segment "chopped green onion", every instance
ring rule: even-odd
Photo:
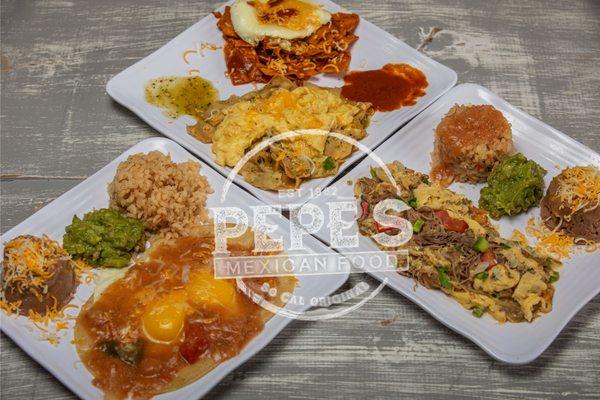
[[[559,280],[559,273],[556,271],[552,271],[551,275],[550,273],[549,282],[552,283],[553,283]]]
[[[415,233],[419,233],[425,223],[422,219],[417,219],[413,224],[413,232]]]
[[[488,250],[489,246],[489,242],[484,238],[486,237],[479,237],[476,241],[473,246],[474,249],[479,252],[482,253]]]
[[[323,168],[328,171],[332,170],[335,168],[335,164],[334,160],[330,157],[329,156],[324,160],[323,164]]]
[[[371,167],[370,169],[370,173],[373,179],[378,179],[375,169]]]
[[[438,271],[440,285],[447,289],[451,289],[452,285],[449,278],[448,277],[447,273],[447,269],[439,266]]]
[[[509,249],[512,247],[508,245],[509,244],[503,243],[501,244],[503,245],[501,245],[503,249]]]
[[[472,310],[473,317],[474,316],[478,318],[481,318],[485,311],[482,308],[478,307],[477,307]]]
[[[545,265],[549,267],[553,266],[552,265],[553,261],[551,258],[546,258],[545,261]]]
[[[417,207],[417,199],[414,197],[413,197],[408,200],[408,205],[414,209],[418,208]]]
[[[487,270],[476,275],[476,278],[484,281],[485,280],[489,277]]]

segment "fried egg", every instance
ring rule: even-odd
[[[199,310],[203,310],[206,315],[213,313],[224,317],[235,315],[241,312],[235,282],[231,280],[215,279],[211,272],[204,270],[200,270],[191,273],[187,284],[181,289],[171,291],[159,296],[147,305],[141,319],[143,333],[150,340],[157,343],[171,343],[179,338],[183,329],[188,316]]]
[[[304,38],[313,34],[317,29],[331,20],[331,14],[309,0],[305,1],[295,0],[237,0],[231,8],[231,19],[235,30],[239,37],[251,45],[256,46],[260,40],[266,37],[278,38],[288,40]]]
[[[178,290],[159,297],[148,305],[145,312],[142,317],[142,326],[145,336],[152,341],[162,343],[169,343],[178,338],[182,331],[184,326],[186,316],[190,312],[186,297],[185,291]]]
[[[190,303],[197,307],[201,307],[213,309],[221,308],[223,311],[234,312],[238,309],[238,294],[234,280],[214,279],[211,272],[203,270],[191,274],[189,283],[186,287],[187,296]]]

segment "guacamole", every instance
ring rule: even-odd
[[[73,217],[72,224],[66,227],[66,233],[63,239],[63,247],[72,257],[85,259],[91,266],[121,268],[128,265],[134,252],[143,250],[145,242],[144,225],[138,220],[124,216],[114,209],[101,209],[86,213],[82,219],[76,216]]]
[[[515,215],[525,211],[534,206],[538,205],[543,195],[544,187],[543,177],[548,172],[535,162],[524,157],[520,152],[504,159],[494,167],[487,179],[488,186],[484,187],[480,192],[479,207],[487,210],[492,218],[497,219],[504,215]]]

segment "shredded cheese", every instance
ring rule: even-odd
[[[197,54],[197,50],[195,49],[187,49],[189,50],[185,50],[182,54],[183,61],[187,64],[190,64],[191,61],[188,58],[189,55],[193,54]]]
[[[207,50],[215,51],[223,47],[219,45],[207,42],[201,42],[200,47],[200,54],[203,58],[204,56],[204,50],[209,49]]]
[[[527,238],[523,233],[516,229],[513,230],[513,236],[512,234],[511,240],[518,242],[522,245],[525,246],[529,246],[529,242]]]
[[[549,254],[553,255],[560,260],[569,256],[574,248],[575,242],[573,238],[563,233],[557,229],[551,231],[545,226],[541,220],[535,220],[534,218],[530,218],[526,230],[527,234],[535,238],[537,241],[535,246],[537,251],[544,254]]]

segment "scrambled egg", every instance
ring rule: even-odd
[[[468,214],[469,210],[468,200],[466,201],[465,197],[444,188],[436,183],[430,185],[423,183],[413,191],[416,198],[418,207],[428,206],[434,209],[441,209],[455,212],[461,214]]]
[[[536,312],[548,312],[552,309],[551,291],[548,291],[549,285],[545,283],[542,275],[534,269],[521,275],[517,270],[502,264],[498,264],[491,268],[487,279],[474,279],[472,288],[492,295],[506,290],[513,289],[512,297],[519,305],[523,313],[524,318],[528,321],[532,321]],[[501,322],[505,322],[507,318],[500,303],[486,294],[463,291],[453,291],[449,293],[466,308],[470,309],[478,307],[486,310],[496,319]],[[513,247],[510,252],[505,252],[505,254],[517,255],[529,265],[529,260],[521,254],[520,250]]]
[[[295,154],[302,154],[311,157],[315,157],[324,153],[327,140],[327,135],[306,135],[304,136],[298,136],[285,140],[286,148],[291,152]]]
[[[262,138],[293,130],[304,129],[317,129],[338,131],[353,136],[360,132],[364,138],[364,129],[357,116],[365,110],[357,103],[350,102],[340,97],[330,90],[311,86],[306,86],[289,90],[281,88],[274,91],[267,97],[257,98],[239,102],[224,110],[225,116],[214,132],[212,150],[216,157],[216,161],[219,165],[232,167]],[[305,144],[322,152],[325,146],[325,135],[320,142],[318,137],[301,139]],[[302,144],[297,147],[302,148]]]
[[[398,161],[394,161],[387,165],[389,171],[401,192],[402,197],[410,197],[414,188],[418,187],[423,181],[428,179],[427,175],[416,172],[407,168]],[[371,174],[373,174],[383,182],[390,182],[383,168],[377,167],[378,168],[373,168]]]
[[[509,289],[517,285],[520,279],[520,275],[518,271],[508,268],[501,264],[493,266],[489,272],[489,278],[484,280],[480,279],[475,279],[473,285],[475,289],[481,290],[487,292],[487,293],[500,292],[504,290]]]
[[[449,294],[454,298],[464,307],[468,309],[479,308],[487,310],[494,318],[500,322],[507,322],[506,314],[498,303],[492,298],[488,296],[472,292],[464,291],[454,291]]]
[[[416,198],[418,208],[426,206],[436,210],[446,210],[450,217],[457,219],[464,220],[475,234],[485,236],[487,231],[476,221],[470,217],[469,206],[468,200],[463,196],[444,188],[437,183],[431,185],[427,184],[422,184],[413,191]]]
[[[513,294],[513,298],[521,305],[525,318],[529,321],[531,321],[533,317],[533,307],[540,303],[543,309],[547,307],[548,305],[546,301],[541,295],[548,287],[546,283],[544,283],[541,276],[536,273],[526,272],[521,279]]]
[[[518,246],[514,246],[509,249],[505,249],[502,253],[507,260],[509,265],[517,267],[519,266],[525,270],[532,270],[537,272],[541,274],[544,272],[542,266],[537,263],[532,259],[524,256],[522,250]]]

